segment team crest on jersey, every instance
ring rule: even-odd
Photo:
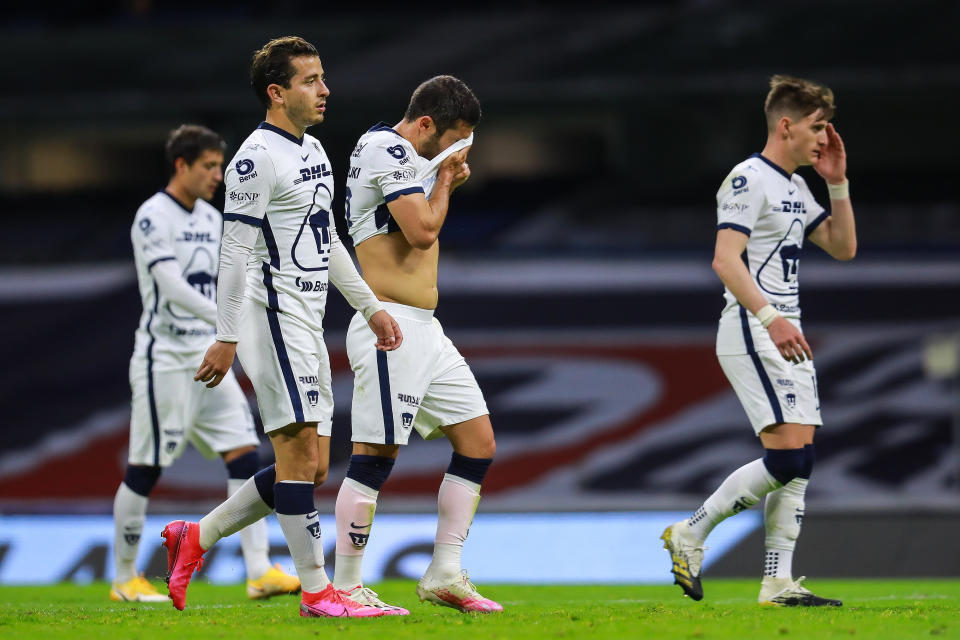
[[[401,413],[402,426],[409,428],[412,424],[414,417],[412,413],[406,412]]]
[[[306,397],[308,402],[312,407],[316,407],[318,403],[319,399],[319,392],[316,390],[308,390],[306,393]]]
[[[796,408],[796,395],[793,393],[789,393],[785,395],[787,403],[791,409]]]
[[[403,146],[398,144],[394,146],[388,147],[386,150],[391,156],[397,159],[403,159],[406,155],[406,151]]]

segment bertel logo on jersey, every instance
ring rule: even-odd
[[[249,159],[240,159],[235,165],[238,175],[240,176],[239,181],[242,182],[256,177],[257,175],[256,171],[254,171],[254,162]]]
[[[747,181],[746,177],[742,176],[737,176],[732,179],[733,195],[737,196],[750,190],[747,186]]]
[[[303,280],[298,276],[295,280],[295,285],[299,288],[301,292],[323,292],[327,291],[328,283],[324,281],[315,281]]]
[[[299,184],[306,181],[314,180],[331,175],[332,171],[328,170],[324,162],[323,164],[316,165],[310,168],[305,168],[300,170],[301,177],[295,180],[294,179],[294,184]]]
[[[406,156],[406,152],[402,145],[397,145],[386,148],[386,151],[393,157],[397,159],[401,159]]]

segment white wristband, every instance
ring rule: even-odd
[[[843,183],[835,185],[829,183],[827,184],[830,200],[841,200],[849,198],[849,181],[845,180]]]
[[[773,321],[781,315],[779,313],[772,305],[768,304],[756,311],[755,315],[764,328],[768,328]]]

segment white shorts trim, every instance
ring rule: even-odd
[[[777,350],[765,350],[750,354],[717,356],[720,364],[743,407],[756,434],[769,426],[779,423],[793,423],[820,426],[822,422],[815,367],[811,359],[795,364],[786,361]]]
[[[213,458],[218,454],[248,446],[258,446],[259,442],[246,398],[231,370],[216,388],[209,389],[193,379],[195,370],[163,371],[149,371],[146,360],[139,362],[135,358],[131,365],[130,379],[132,395],[128,462],[132,465],[168,467],[179,457],[189,440],[206,458]]]
[[[365,443],[406,445],[413,428],[426,440],[442,437],[441,427],[454,425],[489,413],[481,391],[472,372],[463,357],[446,336],[432,311],[393,303],[383,303],[385,310],[395,318],[405,338],[400,348],[389,352],[377,351],[374,347],[377,338],[359,313],[354,316],[347,332],[347,353],[355,375],[352,408],[352,441]]]
[[[330,436],[333,411],[332,387],[329,358],[321,332],[314,331],[295,317],[266,307],[247,298],[242,309],[237,348],[238,355],[245,371],[253,384],[264,429],[268,433],[294,423],[317,422],[318,435]]]

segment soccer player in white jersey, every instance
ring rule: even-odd
[[[379,491],[386,480],[401,447],[415,428],[425,440],[446,436],[454,450],[438,493],[439,518],[432,561],[417,587],[419,599],[469,612],[503,611],[501,605],[480,595],[460,567],[461,552],[480,497],[480,488],[495,451],[495,439],[484,398],[468,365],[433,316],[437,303],[438,235],[447,215],[450,194],[471,175],[465,157],[481,113],[479,102],[467,85],[452,76],[437,76],[421,84],[414,92],[403,119],[393,127],[378,123],[360,138],[351,157],[345,198],[348,225],[365,280],[404,332],[405,347],[388,353],[373,349],[373,336],[360,315],[353,318],[347,335],[347,352],[355,377],[352,411],[353,454],[336,502],[337,532],[335,586],[352,599],[384,608],[388,613],[407,613],[383,604],[361,581],[362,555],[369,536]]]
[[[764,456],[734,471],[691,517],[666,528],[662,537],[673,562],[674,581],[695,601],[704,596],[700,580],[704,540],[717,523],[766,499],[764,509],[766,540],[765,568],[758,600],[762,606],[842,606],[840,601],[814,595],[792,576],[792,557],[804,513],[804,496],[814,463],[814,431],[822,424],[816,376],[811,350],[801,331],[798,291],[799,256],[806,238],[838,260],[851,260],[856,252],[856,232],[846,173],[846,155],[842,140],[829,120],[835,111],[832,90],[810,81],[777,75],[772,78],[765,104],[768,138],[763,151],[738,164],[724,180],[717,194],[718,227],[713,267],[726,287],[717,340],[717,356],[764,448]],[[831,199],[829,212],[816,202],[802,177],[794,173],[798,167],[811,165],[826,182]]]
[[[383,615],[382,610],[343,599],[327,578],[313,488],[326,478],[333,407],[330,368],[322,327],[328,283],[334,284],[371,327],[371,347],[388,350],[401,344],[400,330],[358,274],[350,256],[340,242],[331,217],[333,182],[330,162],[318,140],[305,133],[306,128],[323,121],[329,91],[324,82],[324,70],[315,47],[298,36],[274,39],[254,54],[250,68],[252,87],[266,110],[266,119],[244,142],[226,170],[226,201],[218,292],[216,341],[208,350],[195,378],[215,388],[228,374],[237,353],[254,387],[265,432],[270,436],[277,463],[244,484],[237,492],[198,523],[172,522],[162,531],[168,551],[168,585],[175,608],[183,609],[191,574],[202,565],[202,556],[217,540],[243,528],[275,509],[302,586],[301,617],[362,617]]]
[[[116,577],[109,594],[112,600],[150,602],[168,600],[134,569],[149,496],[162,471],[179,457],[189,440],[207,457],[221,455],[228,469],[228,493],[234,492],[260,468],[256,448],[259,443],[245,396],[231,372],[217,389],[207,390],[193,382],[193,375],[215,330],[216,308],[215,300],[222,215],[208,202],[221,182],[224,143],[218,134],[202,126],[184,125],[170,132],[166,145],[166,155],[173,172],[166,188],[145,201],[137,212],[130,232],[143,307],[129,373],[132,392],[129,457],[125,476],[115,496],[114,509]],[[242,532],[241,544],[247,572],[247,593],[253,599],[299,590],[298,579],[270,566],[265,522]]]

